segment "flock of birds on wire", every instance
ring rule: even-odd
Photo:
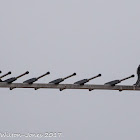
[[[2,78],[4,78],[6,76],[11,74],[11,72],[9,72],[1,76],[0,77],[0,82],[4,82],[8,84],[11,84],[12,83],[21,77],[30,73],[28,71],[16,77],[8,78],[10,79],[2,80]],[[135,75],[132,75],[130,76],[120,80],[115,80],[105,83],[105,85],[114,86],[117,84],[118,84],[125,80],[129,79],[133,77],[135,77]],[[28,84],[32,84],[37,81],[41,78],[45,76],[50,74],[50,72],[48,72],[38,77],[32,78],[25,81],[22,83]],[[76,75],[76,73],[74,73],[68,76],[63,78],[59,78],[48,83],[51,84],[55,84],[55,85],[59,84],[65,80]],[[74,84],[78,85],[82,85],[81,86],[93,79],[100,77],[101,77],[101,74],[99,74],[91,78],[87,79],[83,79],[76,82]],[[133,85],[136,86],[140,86],[140,64],[138,68],[137,67],[137,72],[138,78],[135,84]],[[1,70],[0,73],[2,73]]]

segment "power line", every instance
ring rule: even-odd
[[[50,84],[36,83],[32,84],[20,83],[13,83],[9,84],[4,82],[2,83],[0,83],[0,88],[13,88],[11,89],[16,88],[29,88],[36,89],[34,88],[43,89],[88,89],[89,91],[94,90],[118,90],[120,91],[127,90],[140,91],[140,87],[136,86],[132,85],[134,86],[128,85],[118,85],[114,86],[106,85],[93,85],[89,84],[83,85],[67,84]]]

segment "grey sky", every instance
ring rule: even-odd
[[[0,0],[0,43],[1,53],[0,57],[1,61],[0,67],[3,72],[13,71],[12,76],[15,76],[29,70],[30,74],[19,80],[21,82],[28,78],[41,75],[49,70],[52,74],[38,81],[46,83],[56,78],[63,77],[75,72],[78,74],[64,83],[72,83],[83,78],[88,78],[102,72],[102,77],[92,81],[90,83],[102,84],[111,80],[123,78],[137,72],[136,69],[140,63],[139,59],[140,43],[140,2],[136,0],[61,0]],[[63,138],[55,138],[53,139],[74,140],[88,140],[92,139],[99,140],[133,140],[131,139],[140,140],[140,135],[139,131],[140,129],[140,96],[139,92],[125,91],[121,92],[115,91],[95,91],[89,92],[86,90],[64,90],[62,93],[57,90],[41,90],[35,91],[31,89],[17,89],[10,91],[7,89],[0,89],[0,132],[9,132],[22,133],[33,132],[40,133],[54,131],[63,133]],[[136,78],[127,81],[122,84],[132,84],[136,82]]]

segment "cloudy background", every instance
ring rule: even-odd
[[[75,72],[78,74],[64,83],[72,83],[83,78],[89,78],[99,73],[102,73],[102,77],[89,82],[91,84],[102,84],[114,79],[120,79],[136,73],[136,69],[140,63],[139,59],[140,45],[140,10],[139,8],[140,2],[137,0],[53,0],[0,0],[0,58],[1,60],[0,67],[4,74],[10,70],[12,70],[12,76],[17,76],[25,71],[29,70],[30,74],[16,81],[21,82],[29,78],[38,76],[48,71],[52,74],[43,78],[39,82],[46,83],[57,78],[64,77]],[[62,132],[62,138],[41,138],[44,139],[81,140],[89,139],[102,140],[140,140],[140,96],[139,92],[127,91],[120,92],[116,91],[101,91],[99,90],[90,92],[86,90],[65,90],[61,92],[55,89],[42,89],[35,91],[32,89],[16,89],[12,91],[8,89],[0,89],[0,132],[19,133],[34,133],[57,132]],[[137,77],[122,83],[131,85],[135,83]]]

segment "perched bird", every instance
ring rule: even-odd
[[[140,86],[140,64],[137,69],[137,72],[138,78],[135,84],[133,85],[138,86]]]

